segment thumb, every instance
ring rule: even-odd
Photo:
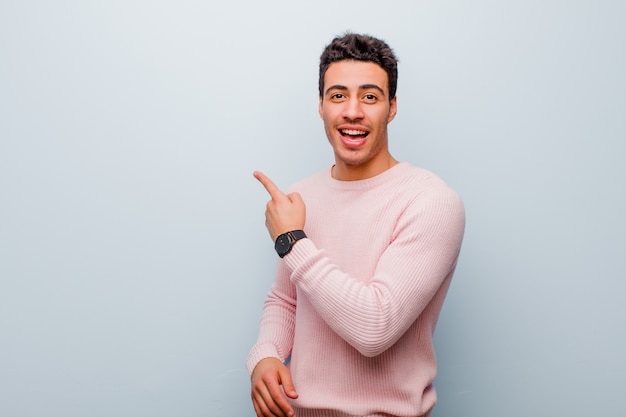
[[[297,203],[304,204],[304,202],[301,196],[298,192],[294,192],[287,195],[287,196],[292,203]]]
[[[289,368],[283,367],[279,372],[281,382],[284,391],[287,396],[294,399],[298,397],[297,393],[294,386]]]

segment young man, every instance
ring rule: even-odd
[[[252,379],[252,400],[257,416],[337,417],[378,416],[416,417],[428,415],[437,400],[432,383],[437,373],[432,338],[436,322],[456,265],[464,229],[464,209],[459,196],[431,172],[394,159],[388,149],[387,126],[396,116],[397,60],[387,43],[369,36],[348,34],[332,41],[321,55],[319,81],[319,110],[335,159],[333,166],[293,186],[290,194],[284,194],[262,172],[253,173],[271,195],[266,210],[266,225],[280,258],[275,282],[264,306],[258,340],[248,356],[247,365]]]

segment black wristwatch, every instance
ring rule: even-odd
[[[279,235],[277,238],[275,244],[275,249],[279,256],[282,258],[291,251],[294,244],[299,240],[307,237],[303,230],[295,230]]]

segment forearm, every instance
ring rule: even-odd
[[[295,287],[289,281],[288,274],[280,265],[276,280],[265,302],[260,321],[259,330],[257,341],[250,352],[247,361],[247,366],[250,373],[261,359],[268,357],[275,357],[283,361],[288,357],[291,352],[294,337],[296,292]]]
[[[304,244],[290,258],[287,262],[299,263],[298,256],[306,257],[307,261],[311,266],[305,269],[294,268],[293,280],[308,297],[311,303],[326,323],[345,340],[365,356],[375,356],[383,352],[398,340],[426,307],[444,281],[453,270],[440,267],[438,271],[428,270],[432,274],[427,278],[413,277],[409,274],[396,274],[397,283],[391,283],[386,273],[382,272],[372,277],[368,284],[340,270],[322,251],[318,251],[309,240],[306,249]]]
[[[442,213],[441,217],[444,221],[420,225],[418,220],[422,215],[409,216],[398,226],[400,230],[393,241],[379,258],[373,271],[369,276],[356,276],[341,269],[332,259],[333,254],[318,248],[312,239],[305,239],[297,243],[291,253],[284,259],[292,281],[306,296],[322,319],[341,337],[367,357],[380,354],[396,342],[427,307],[443,284],[453,273],[458,257],[464,226],[462,207],[458,207],[449,213]],[[359,261],[360,252],[347,257]],[[353,265],[348,271],[358,271],[358,266]]]

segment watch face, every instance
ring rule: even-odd
[[[281,257],[289,252],[290,248],[290,242],[289,238],[287,234],[281,234],[277,239],[275,245],[275,249],[276,251]]]

